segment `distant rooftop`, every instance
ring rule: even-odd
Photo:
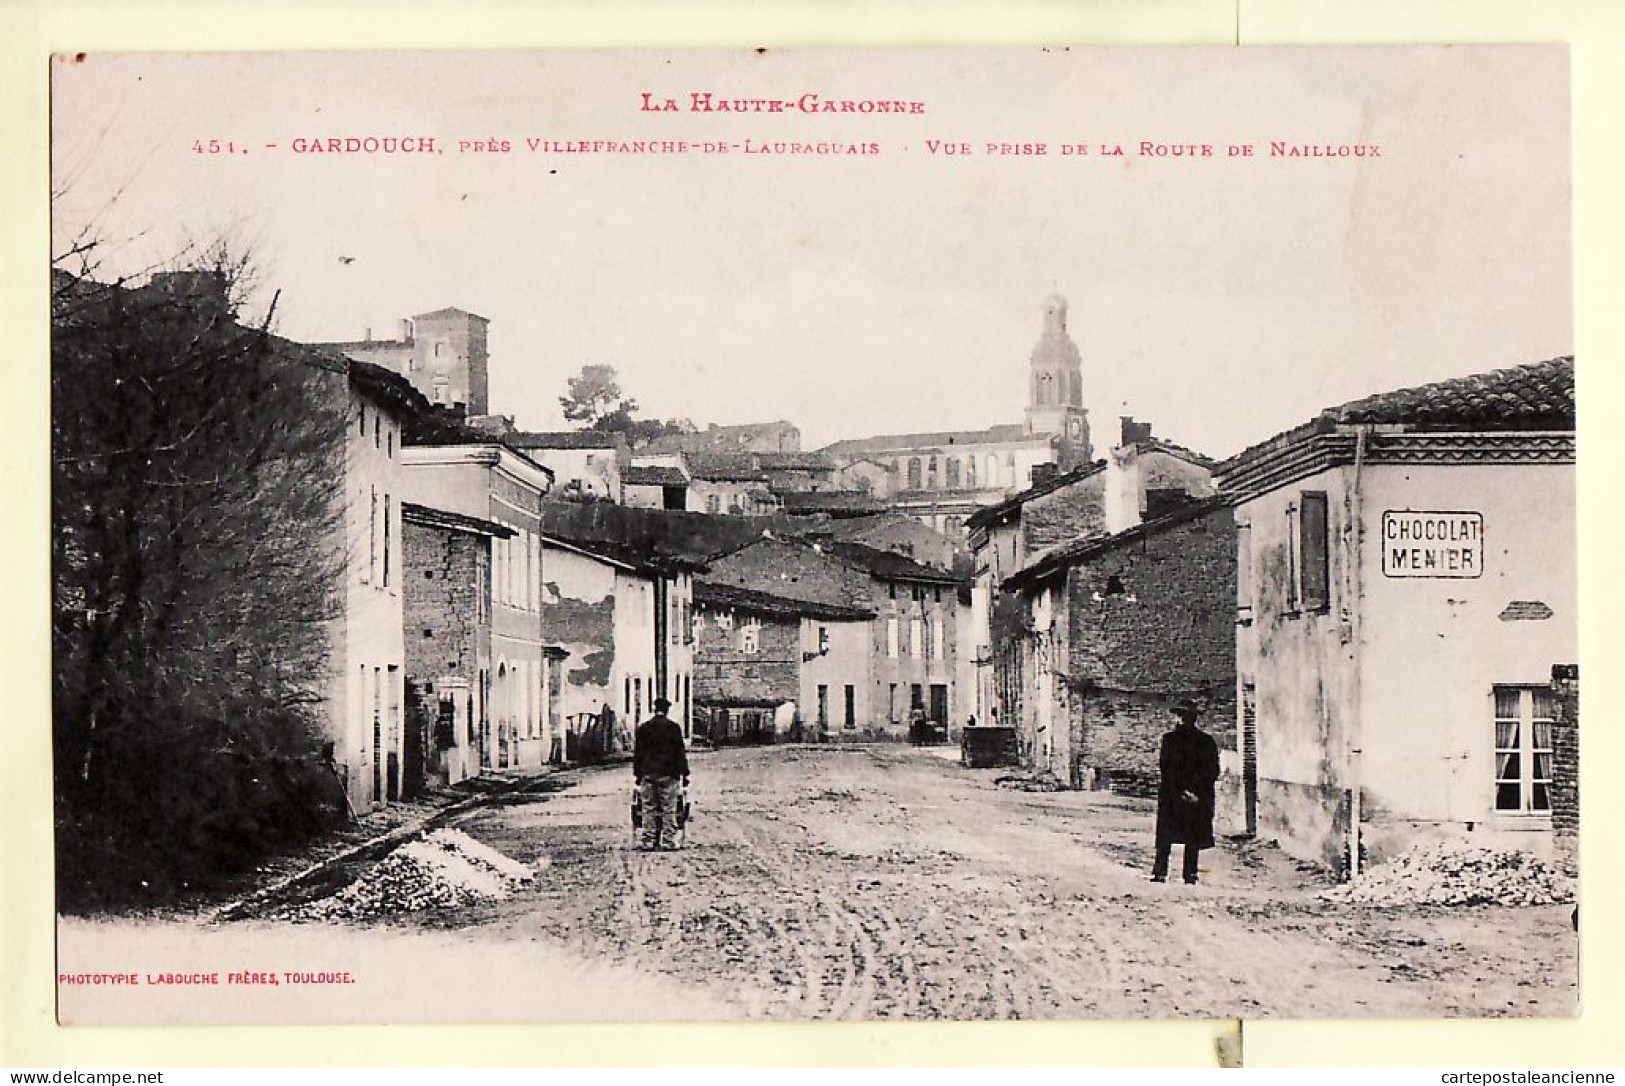
[[[503,439],[505,443],[520,448],[543,449],[609,449],[624,444],[624,436],[618,432],[587,430],[544,432],[514,431],[505,435]]]
[[[694,599],[697,604],[727,607],[749,612],[781,617],[804,617],[834,621],[859,621],[873,618],[876,612],[865,608],[791,599],[765,592],[697,579],[694,584]]]
[[[832,455],[846,455],[897,450],[939,448],[949,446],[1015,442],[1024,441],[1049,442],[1051,435],[1029,433],[1024,424],[1000,424],[984,430],[927,432],[883,435],[838,441],[819,450]]]

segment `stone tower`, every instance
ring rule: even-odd
[[[1026,410],[1026,423],[1029,433],[1057,435],[1063,469],[1078,463],[1087,463],[1091,458],[1087,412],[1083,407],[1080,351],[1067,332],[1067,303],[1060,295],[1053,294],[1045,300],[1043,331],[1030,356],[1029,404]]]
[[[411,321],[412,352],[407,376],[432,403],[450,405],[461,405],[464,415],[475,416],[488,414],[488,319],[456,308],[448,308],[416,316]]]

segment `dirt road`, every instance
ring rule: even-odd
[[[459,827],[523,862],[552,861],[535,888],[514,899],[451,913],[421,914],[391,922],[395,927],[461,928],[481,939],[554,941],[587,958],[657,973],[753,1018],[800,1019],[1164,1016],[1244,1017],[1566,1015],[1576,1010],[1576,947],[1566,907],[1384,910],[1326,904],[1314,896],[1326,884],[1265,845],[1228,845],[1204,854],[1203,885],[1149,883],[1151,804],[1098,793],[1016,791],[994,784],[995,771],[967,771],[938,752],[879,746],[867,749],[779,748],[696,755],[690,847],[682,853],[644,853],[631,849],[628,770],[585,772],[574,788],[496,805],[465,819]]]

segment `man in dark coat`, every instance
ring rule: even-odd
[[[690,775],[683,735],[679,726],[665,715],[672,703],[660,696],[653,701],[654,714],[637,728],[634,739],[633,769],[643,809],[640,848],[647,850],[676,848],[681,793],[679,782],[686,786]]]
[[[1165,882],[1173,843],[1183,844],[1183,879],[1188,885],[1197,883],[1199,850],[1214,847],[1213,826],[1215,799],[1215,783],[1219,775],[1219,756],[1216,742],[1196,725],[1201,711],[1193,701],[1184,698],[1172,709],[1178,720],[1177,726],[1162,737],[1159,763],[1160,773],[1156,830],[1156,855],[1151,880]]]

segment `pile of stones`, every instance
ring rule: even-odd
[[[297,920],[358,920],[398,912],[462,906],[506,898],[535,877],[532,869],[486,846],[461,831],[443,829],[401,845],[337,893],[288,911],[285,918]]]
[[[1573,902],[1573,884],[1532,854],[1518,850],[1475,847],[1452,843],[1427,843],[1416,845],[1385,863],[1368,869],[1353,881],[1322,892],[1324,900],[1360,905],[1533,906]]]

